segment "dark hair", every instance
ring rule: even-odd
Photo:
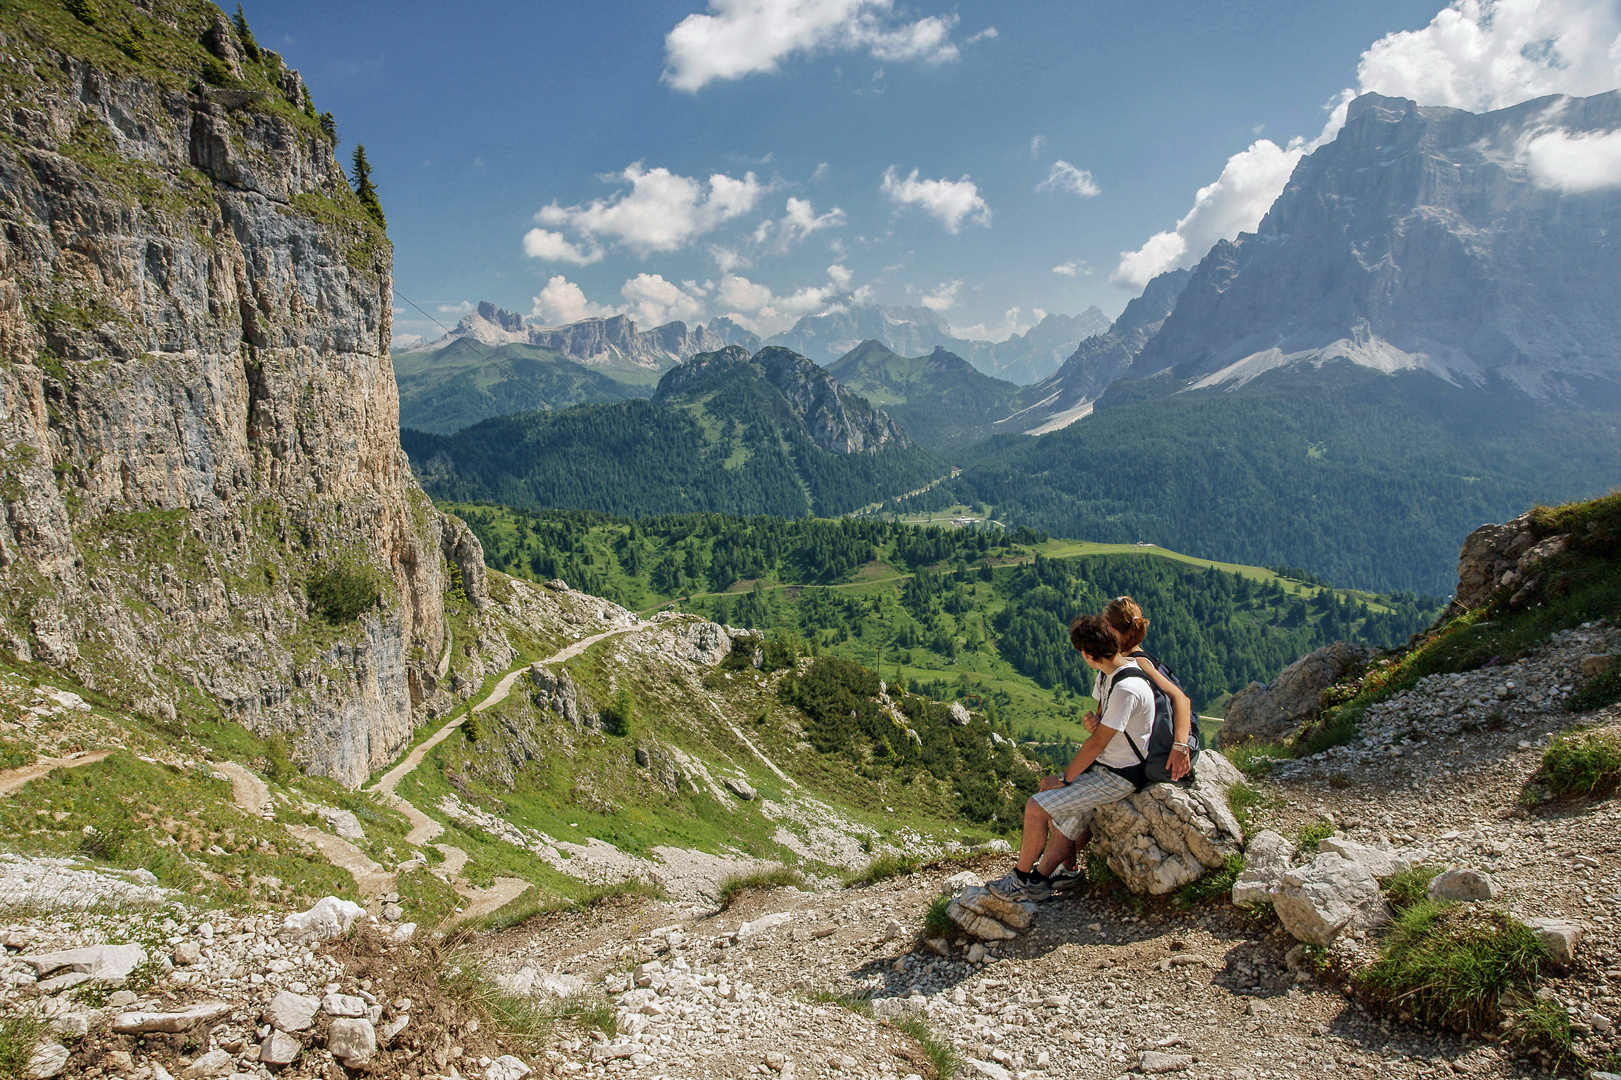
[[[1081,615],[1070,624],[1070,638],[1074,648],[1098,660],[1104,660],[1114,657],[1121,651],[1118,632],[1103,618],[1095,615]]]
[[[1102,613],[1103,617],[1119,634],[1121,651],[1128,652],[1138,647],[1145,638],[1150,621],[1144,617],[1139,605],[1129,596],[1121,596],[1110,601]]]

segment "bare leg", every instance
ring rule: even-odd
[[[1051,821],[1050,815],[1032,798],[1026,802],[1023,831],[1019,857],[1015,867],[1022,872],[1029,872],[1047,845]],[[1050,830],[1055,834],[1061,836],[1056,830]]]
[[[1074,850],[1073,844],[1058,828],[1052,828],[1045,851],[1036,869],[1044,875],[1050,875],[1064,859],[1066,855]]]

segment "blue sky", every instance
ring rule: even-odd
[[[1509,86],[1486,86],[1461,66],[1445,83],[1427,83],[1460,27],[1440,25],[1438,0],[1162,2],[1118,3],[957,0],[661,0],[515,3],[258,0],[246,9],[257,38],[302,71],[320,109],[336,113],[345,161],[356,142],[365,143],[395,243],[397,289],[449,324],[479,298],[551,321],[627,310],[642,323],[732,313],[767,334],[850,293],[893,304],[926,302],[971,336],[1001,337],[1034,321],[1033,312],[1118,311],[1150,272],[1196,260],[1214,235],[1251,226],[1301,153],[1334,130],[1329,108],[1360,87],[1431,94],[1436,103],[1494,107],[1556,68],[1569,83],[1575,50],[1590,43],[1601,62],[1574,90],[1599,84],[1616,0],[1503,0],[1534,9],[1567,53]],[[1458,0],[1452,22],[1485,37],[1499,32]],[[397,315],[396,333],[438,334],[414,310]]]

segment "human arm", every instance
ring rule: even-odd
[[[1184,692],[1160,672],[1154,664],[1145,657],[1137,656],[1139,666],[1154,684],[1168,696],[1172,704],[1173,718],[1173,747],[1168,762],[1173,780],[1179,780],[1191,770],[1191,759],[1188,743],[1191,726],[1191,701]]]
[[[1089,768],[1116,733],[1116,729],[1104,726],[1100,723],[1079,749],[1069,766],[1064,772],[1063,777],[1065,784],[1072,783]]]

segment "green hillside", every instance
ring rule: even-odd
[[[493,416],[540,410],[554,410],[588,402],[614,402],[652,396],[653,375],[634,382],[632,372],[609,373],[580,363],[556,351],[526,344],[489,346],[460,337],[439,351],[398,352],[391,355],[400,393],[400,426],[445,435]]]
[[[668,605],[800,643],[808,651],[842,656],[939,699],[963,699],[1061,756],[1064,741],[1076,738],[1091,682],[1067,642],[1067,620],[1125,592],[1139,599],[1155,623],[1147,647],[1179,672],[1201,711],[1217,710],[1229,694],[1254,679],[1268,679],[1305,651],[1341,637],[1385,645],[1403,641],[1434,617],[1439,602],[1407,594],[1376,596],[1308,584],[1256,567],[1225,568],[1156,548],[1093,554],[1083,546],[1026,530],[923,528],[883,521],[747,519],[710,515],[619,520],[595,514],[523,511],[488,505],[447,504],[478,533],[491,567],[538,581],[560,576],[572,585],[646,612]]]
[[[1280,373],[1236,389],[1156,395],[1169,380],[1151,379],[1110,390],[1094,416],[1041,438],[996,438],[957,458],[963,473],[917,499],[891,505],[902,511],[973,502],[994,504],[998,519],[1062,534],[1116,542],[1148,541],[1236,563],[1301,566],[1343,585],[1451,593],[1461,539],[1482,522],[1507,520],[1529,504],[1583,497],[1608,489],[1621,474],[1621,412],[1612,405],[1567,403],[1533,408],[1516,392],[1452,386],[1427,375],[1386,375],[1342,364]]]
[[[894,416],[918,442],[940,453],[952,453],[995,434],[994,423],[1032,404],[1032,390],[985,375],[954,354],[938,348],[931,355],[909,358],[898,355],[877,341],[869,339],[829,366],[828,372],[843,385]]]
[[[580,509],[631,516],[699,512],[792,517],[843,514],[925,486],[947,474],[948,466],[932,451],[912,444],[893,421],[838,385],[810,361],[784,349],[764,349],[754,357],[737,347],[693,358],[663,376],[654,402],[634,401],[491,418],[448,436],[405,429],[401,441],[424,488],[437,499],[487,501],[534,509]]]

